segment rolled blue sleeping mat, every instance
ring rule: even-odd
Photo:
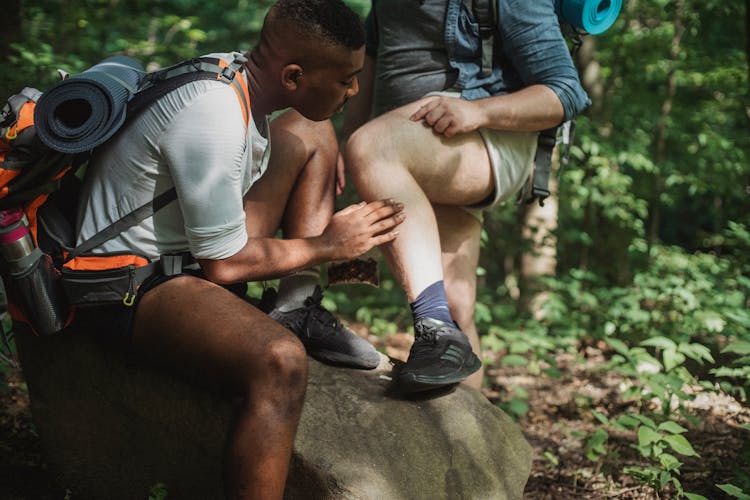
[[[556,0],[556,9],[558,16],[568,23],[576,28],[581,29],[592,35],[600,34],[609,29],[616,20],[620,12],[622,5],[622,0]]]
[[[59,82],[43,93],[37,103],[34,116],[36,133],[43,142],[52,149],[66,153],[78,153],[88,151],[101,144],[111,137],[122,125],[125,119],[128,101],[133,97],[144,74],[144,70],[140,62],[127,56],[111,56],[83,72]]]

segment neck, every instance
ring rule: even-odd
[[[256,49],[253,49],[247,56],[248,61],[244,64],[246,73],[248,87],[251,103],[252,115],[257,126],[260,127],[264,121],[266,116],[274,111],[285,107],[276,92],[274,83],[268,81],[270,73],[264,66],[262,62],[263,58],[259,56]]]

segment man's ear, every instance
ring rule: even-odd
[[[281,76],[282,80],[282,85],[286,90],[293,91],[297,89],[301,78],[303,73],[301,66],[294,64],[290,64],[285,66],[282,70]]]

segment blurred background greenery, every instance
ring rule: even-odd
[[[637,386],[665,398],[686,382],[724,391],[746,405],[750,382],[750,85],[748,79],[748,1],[692,0],[624,0],[621,16],[611,29],[598,37],[587,36],[575,57],[583,82],[594,103],[579,119],[568,162],[554,161],[553,195],[544,208],[509,204],[486,217],[476,316],[486,349],[500,354],[501,364],[524,366],[532,373],[555,373],[555,354],[599,341],[611,348],[611,367],[631,376]],[[8,96],[29,83],[43,90],[55,81],[57,67],[75,74],[113,53],[126,53],[155,68],[206,52],[250,49],[256,40],[269,0],[6,0],[0,25],[0,95]],[[407,302],[383,264],[380,289],[350,284],[332,287],[325,302],[349,320],[364,322],[379,336],[410,328]],[[662,378],[651,377],[636,368],[646,358],[655,362]],[[367,0],[347,1],[363,17],[369,8]],[[339,202],[341,206],[356,198],[350,189]]]

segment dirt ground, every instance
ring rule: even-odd
[[[602,425],[594,418],[593,409],[611,418],[634,409],[620,397],[623,379],[609,372],[594,369],[602,360],[602,352],[590,347],[581,353],[584,361],[575,361],[569,356],[561,356],[558,362],[562,375],[558,377],[531,376],[522,368],[503,368],[489,353],[484,394],[493,403],[507,402],[512,388],[520,388],[528,393],[525,400],[529,410],[517,421],[534,449],[533,469],[525,490],[525,499],[662,499],[677,498],[672,491],[657,493],[621,472],[625,466],[648,465],[630,445],[636,441],[635,435],[625,432],[610,432],[607,455],[596,462],[586,459],[583,435],[593,432]],[[750,423],[750,409],[725,395],[701,391],[689,405],[690,413],[700,418],[698,425],[688,425],[687,436],[700,457],[680,457],[684,464],[679,478],[686,492],[699,493],[712,500],[730,497],[713,485],[732,481],[734,468],[740,467],[750,476],[750,432],[740,426]],[[20,370],[10,370],[0,381],[0,500],[63,500],[67,492],[55,484],[45,464],[40,442],[32,421],[24,380]],[[412,338],[404,333],[382,338],[370,336],[371,341],[393,358],[406,359]],[[364,327],[354,328],[365,336]]]

